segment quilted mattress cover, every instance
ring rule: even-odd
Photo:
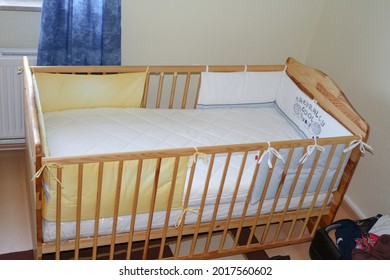
[[[50,156],[55,157],[107,153],[153,150],[189,147],[194,147],[289,140],[304,138],[301,134],[279,110],[273,103],[249,108],[223,108],[183,110],[164,109],[120,108],[104,108],[60,111],[44,113],[44,119]],[[233,193],[243,154],[237,153],[231,157],[221,202],[229,202]],[[202,195],[208,165],[199,160],[195,173],[194,180],[191,190],[190,206],[199,205]],[[206,203],[214,204],[218,191],[221,176],[227,155],[216,155]],[[256,159],[257,151],[248,156],[237,201],[245,200],[257,161]],[[188,170],[192,161],[190,159]]]
[[[44,113],[44,118],[47,140],[50,150],[50,157],[79,155],[138,151],[190,147],[211,146],[218,145],[299,139],[303,138],[302,134],[292,126],[290,122],[279,110],[273,102],[266,105],[259,105],[247,108],[234,108],[186,109],[155,109],[133,108],[102,108],[69,110]]]

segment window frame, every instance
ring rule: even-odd
[[[23,11],[36,12],[40,12],[42,8],[42,0],[0,0],[0,11]]]

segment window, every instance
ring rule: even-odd
[[[41,11],[42,4],[42,0],[0,0],[0,10],[19,11]]]

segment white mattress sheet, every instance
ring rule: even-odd
[[[53,157],[122,152],[219,145],[302,139],[302,135],[293,127],[289,121],[273,103],[265,106],[246,108],[213,108],[192,110],[125,108],[103,108],[61,111],[44,113],[44,121],[48,146]],[[215,160],[206,201],[207,209],[204,217],[208,217],[207,211],[212,211],[217,195],[221,176],[227,155],[218,155]],[[221,199],[222,204],[229,203],[233,193],[242,159],[242,153],[237,153],[232,156]],[[191,191],[189,207],[198,207],[202,197],[208,165],[202,162],[198,162]],[[247,196],[254,169],[257,163],[256,157],[257,151],[248,156],[243,174],[237,199],[237,203],[243,203]],[[63,233],[65,238],[74,234],[75,229],[70,221],[67,227],[64,222],[63,231],[69,226],[71,233]],[[147,220],[147,214],[137,215],[140,229]],[[53,232],[48,221],[44,224],[49,226],[45,230],[45,238],[51,239]],[[105,223],[112,224],[111,220],[105,218],[100,221],[102,229],[109,227]],[[174,221],[181,211],[176,211],[171,214]],[[228,206],[222,205],[221,212],[226,214]],[[120,218],[125,222],[119,228],[128,226],[128,220]],[[93,224],[93,221],[83,221],[82,224]],[[155,226],[161,226],[158,218]]]
[[[271,103],[270,105],[248,108],[229,108],[193,109],[178,110],[172,109],[115,108],[102,108],[60,111],[44,113],[44,119],[48,144],[50,148],[50,157],[106,153],[124,152],[199,146],[207,146],[231,144],[250,143],[296,139],[302,138],[301,134],[294,128],[283,114]]]
[[[296,130],[279,110],[273,104],[254,108],[220,108],[188,110],[123,108],[106,108],[75,110],[45,113],[44,118],[47,140],[51,156],[63,156],[136,151],[233,144],[302,139],[302,135]],[[231,159],[222,195],[221,202],[229,202],[233,193],[242,160],[243,153],[235,153]],[[190,196],[190,206],[200,205],[208,168],[208,164],[198,161]],[[214,204],[217,195],[221,176],[227,155],[218,155],[215,159],[210,185],[207,196],[206,204]],[[237,200],[241,201],[245,200],[257,161],[255,159],[257,152],[253,152],[247,159]]]

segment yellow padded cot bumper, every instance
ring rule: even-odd
[[[77,201],[79,174],[79,164],[73,164],[57,167],[48,165],[43,174],[44,180],[45,195],[43,198],[43,216],[46,221],[56,221],[56,211],[57,189],[58,181],[62,183],[61,190],[61,221],[75,221],[77,214]],[[97,192],[99,184],[99,163],[83,164],[82,179],[81,220],[86,220],[95,219]],[[117,186],[119,162],[104,162],[101,180],[101,201],[99,218],[112,217],[114,214],[116,190]],[[119,210],[119,215],[129,215],[132,213],[134,194],[136,187],[138,160],[123,161],[123,169],[121,183]],[[150,210],[157,160],[155,159],[148,159],[143,161],[140,187],[138,196],[137,213],[144,213]],[[161,165],[158,182],[156,201],[154,211],[165,211],[167,208],[171,187],[175,162],[175,158],[165,158],[161,160]],[[175,184],[172,205],[172,209],[182,209],[182,199],[188,164],[188,157],[181,157],[179,163],[177,176]],[[62,168],[62,174],[61,178],[56,178],[57,168]]]
[[[71,109],[93,108],[102,107],[140,107],[142,100],[144,91],[146,76],[146,72],[97,75],[65,74],[39,73],[34,73],[39,91],[39,99],[41,106],[43,112],[59,111]]]

